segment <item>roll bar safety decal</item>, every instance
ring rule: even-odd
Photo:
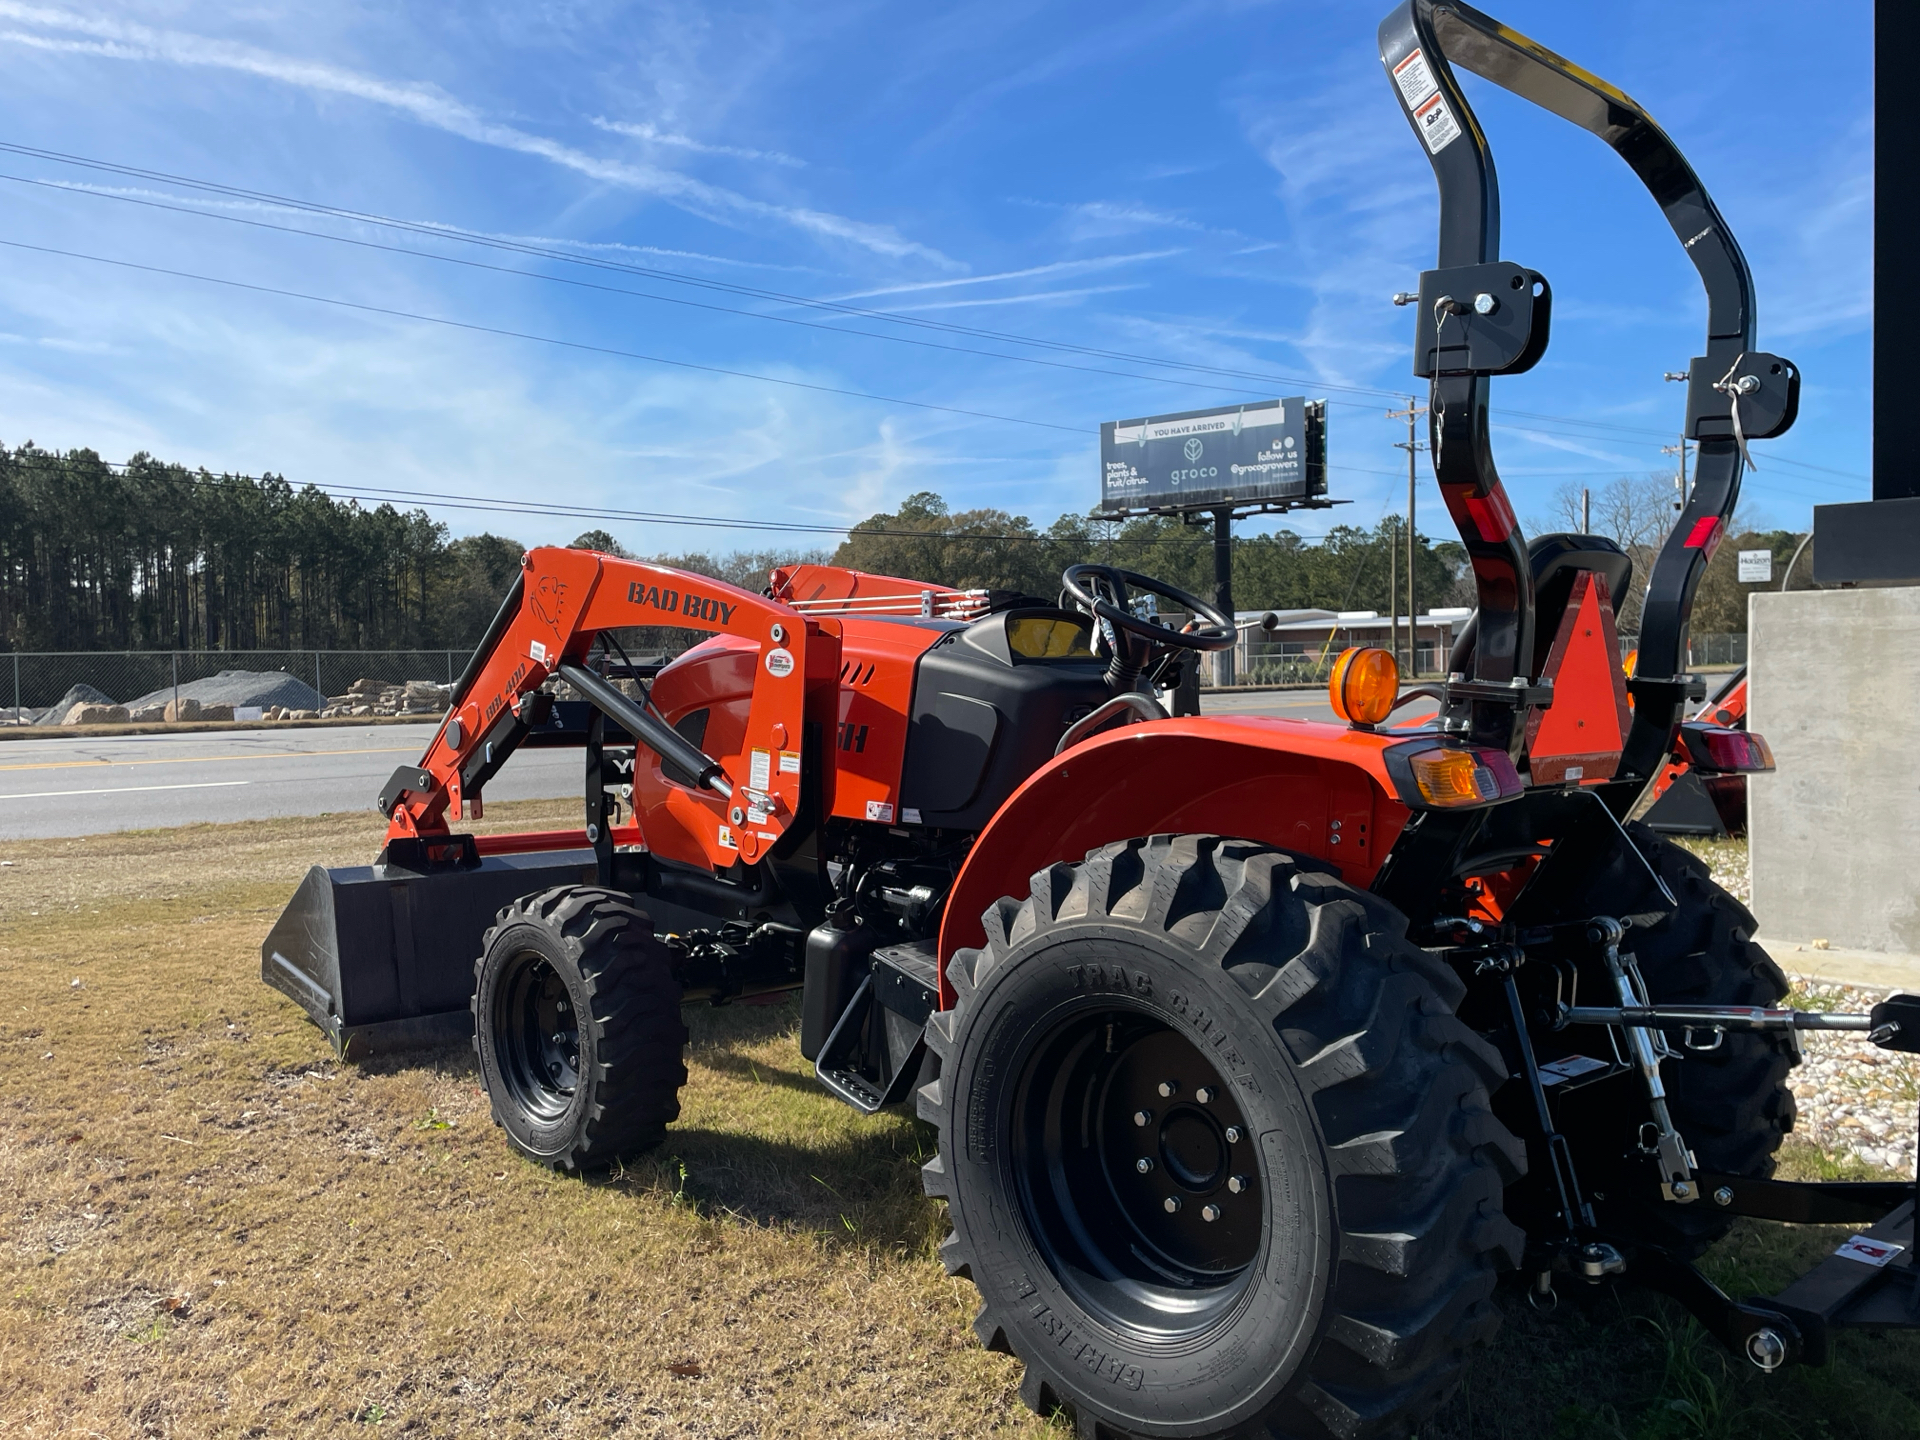
[[[1414,110],[1439,88],[1421,50],[1416,48],[1391,69],[1408,110]]]
[[[1412,112],[1422,137],[1431,153],[1437,154],[1463,133],[1442,95],[1436,91],[1430,98]]]
[[[1422,51],[1416,48],[1392,68],[1391,72],[1406,106],[1431,153],[1437,154],[1461,134],[1460,126],[1442,96],[1439,85]]]

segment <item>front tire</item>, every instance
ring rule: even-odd
[[[941,1132],[925,1187],[948,1201],[953,1232],[942,1251],[949,1272],[971,1277],[983,1297],[976,1333],[1026,1363],[1022,1397],[1038,1411],[1070,1407],[1083,1437],[1365,1436],[1408,1429],[1456,1384],[1466,1348],[1492,1333],[1495,1271],[1518,1264],[1521,1234],[1501,1213],[1502,1186],[1524,1168],[1522,1147],[1490,1114],[1486,1089],[1504,1077],[1500,1057],[1452,1014],[1463,988],[1448,967],[1405,941],[1405,920],[1387,904],[1282,851],[1214,836],[1158,836],[1114,844],[1036,874],[1028,900],[1003,899],[985,915],[987,947],[957,952],[947,970],[959,1001],[927,1026],[941,1075],[920,1091],[920,1113]]]
[[[670,951],[654,938],[651,921],[623,892],[588,886],[562,886],[506,906],[484,938],[472,1004],[480,1073],[494,1116],[514,1150],[539,1163],[570,1170],[592,1169],[641,1153],[662,1141],[666,1125],[679,1116],[678,1092],[688,1076],[681,1057],[688,1033],[680,1019],[680,985],[673,975]]]

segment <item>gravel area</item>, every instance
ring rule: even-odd
[[[1678,838],[1677,843],[1708,863],[1712,880],[1744,904],[1751,905],[1751,883],[1747,843],[1745,839],[1717,840]]]
[[[1858,1032],[1804,1032],[1804,1059],[1789,1078],[1799,1109],[1796,1132],[1828,1151],[1853,1154],[1870,1164],[1889,1168],[1906,1177],[1916,1173],[1916,1122],[1920,1115],[1920,1056],[1879,1050]],[[1789,1002],[1800,1009],[1864,1012],[1893,992],[1868,990],[1793,975],[1794,990]]]
[[[1857,1032],[1803,1032],[1804,1059],[1789,1078],[1799,1109],[1796,1132],[1822,1149],[1896,1171],[1903,1176],[1914,1175],[1920,1118],[1920,1057],[1879,1050]],[[1797,1008],[1863,1013],[1893,992],[1863,989],[1793,974],[1784,955],[1773,956],[1788,972],[1795,989],[1787,1002]],[[1747,842],[1742,840],[1680,840],[1684,846],[1709,864],[1714,881],[1747,905],[1752,901]]]

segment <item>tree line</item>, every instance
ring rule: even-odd
[[[423,511],[345,501],[274,476],[217,475],[139,455],[123,466],[109,465],[91,450],[47,451],[30,444],[0,450],[0,647],[17,650],[176,649],[461,649],[477,641],[519,567],[520,542],[488,533],[456,538]],[[857,524],[835,550],[790,548],[748,552],[655,554],[656,561],[758,590],[776,565],[817,560],[963,588],[995,588],[1052,598],[1066,565],[1093,560],[1147,573],[1206,598],[1212,594],[1212,530],[1165,518],[1114,520],[1066,513],[1042,529],[1026,517],[992,507],[955,511],[935,492],[920,492]],[[1234,598],[1238,609],[1389,609],[1389,577],[1405,565],[1405,522],[1394,516],[1373,526],[1337,525],[1316,544],[1289,530],[1237,537],[1233,549]],[[1711,565],[1694,617],[1697,634],[1745,630],[1745,591],[1732,576],[1737,548],[1773,548],[1778,575],[1800,536],[1737,528]],[[1637,591],[1671,512],[1650,480],[1624,480],[1602,492],[1594,529],[1617,536],[1635,557]],[[1422,610],[1474,603],[1461,545],[1422,534],[1415,544],[1416,597]],[[573,543],[627,554],[606,531],[588,531]],[[1550,528],[1577,528],[1577,513],[1550,516]],[[1633,629],[1638,597],[1626,598],[1622,625]],[[1794,579],[1804,587],[1812,567],[1803,559]]]
[[[124,466],[110,466],[91,450],[44,451],[29,443],[14,450],[0,445],[0,645],[17,650],[176,649],[382,649],[455,647],[472,643],[490,618],[519,564],[519,544],[490,534],[449,540],[447,528],[422,512],[339,501],[312,486],[296,488],[278,476],[215,475],[139,454]]]

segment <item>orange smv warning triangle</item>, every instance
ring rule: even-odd
[[[1527,727],[1527,750],[1533,784],[1590,783],[1611,778],[1618,766],[1631,722],[1613,607],[1604,578],[1592,572],[1580,572],[1575,580],[1543,673],[1554,685],[1552,706],[1533,712]]]

